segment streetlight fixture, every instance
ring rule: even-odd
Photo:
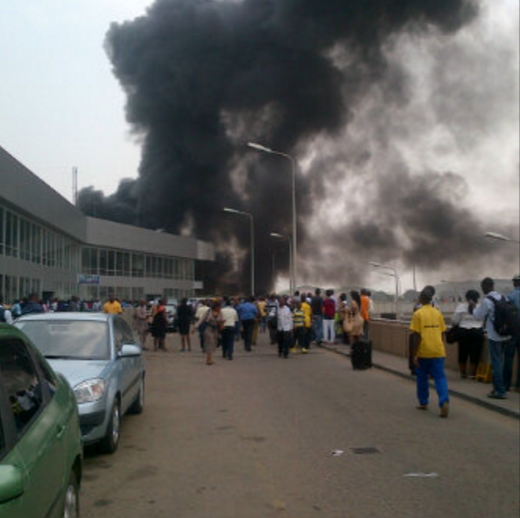
[[[247,146],[257,150],[263,152],[280,156],[286,158],[291,162],[292,178],[292,227],[293,225],[292,234],[292,279],[293,291],[297,286],[297,218],[296,195],[296,161],[291,155],[271,149],[258,143],[248,142]]]
[[[484,237],[490,238],[496,240],[509,242],[518,243],[520,244],[520,241],[512,239],[508,237],[498,233],[494,232],[485,232]]]
[[[292,251],[292,247],[291,236],[285,236],[278,233],[272,232],[270,234],[271,237],[285,239],[287,238],[289,242],[289,248],[290,280],[290,288],[291,294],[293,294],[295,290],[295,285],[293,284],[294,280],[293,270],[292,270],[294,265],[293,262]]]
[[[254,266],[255,266],[254,256],[255,252],[254,247],[254,220],[253,216],[249,213],[226,207],[223,210],[226,212],[239,215],[242,215],[250,218],[250,226],[251,258],[251,295],[255,296],[255,270]]]
[[[395,304],[396,320],[398,313],[398,309],[399,287],[400,281],[396,267],[375,262],[369,262],[368,264],[376,268],[386,269],[391,271],[393,273],[383,272],[379,272],[391,276],[395,278]]]

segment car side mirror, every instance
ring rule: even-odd
[[[139,345],[133,344],[124,344],[121,349],[119,353],[119,357],[132,357],[141,356],[142,352],[141,348]]]
[[[10,465],[0,466],[0,504],[4,503],[19,497],[24,493],[24,487],[23,474],[20,468]]]

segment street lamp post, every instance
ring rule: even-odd
[[[296,194],[296,162],[292,156],[286,153],[276,151],[257,143],[249,142],[247,145],[252,148],[263,152],[276,155],[281,156],[289,160],[291,164],[292,176],[292,252],[292,286],[293,293],[297,286],[297,217]]]
[[[255,254],[254,241],[254,220],[253,216],[249,213],[230,208],[225,207],[223,210],[226,212],[241,215],[246,216],[250,218],[250,231],[251,253],[251,295],[255,296],[255,262],[254,258]]]
[[[294,279],[294,274],[292,270],[294,266],[292,252],[293,254],[292,249],[291,236],[285,236],[278,233],[271,232],[269,236],[277,238],[283,238],[281,239],[287,238],[289,242],[289,261],[290,269],[289,267],[290,273],[290,288],[291,294],[293,294],[295,290]]]
[[[395,278],[395,306],[396,318],[397,320],[398,312],[399,285],[400,281],[397,270],[395,267],[387,265],[374,262],[369,262],[368,264],[376,268],[380,268],[389,270],[393,273],[380,272],[389,275]]]

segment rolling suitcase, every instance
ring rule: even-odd
[[[352,344],[351,356],[351,360],[352,366],[354,370],[364,370],[372,367],[372,342],[364,338],[360,338],[359,340]]]

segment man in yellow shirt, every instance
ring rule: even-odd
[[[304,315],[305,342],[304,348],[302,348],[302,353],[306,353],[310,347],[312,336],[312,310],[310,305],[304,295],[302,295],[302,300],[301,307],[303,311]]]
[[[434,293],[434,287],[426,286],[422,291],[419,298],[422,306],[414,313],[410,326],[412,332],[413,348],[413,360],[416,367],[417,389],[417,394],[419,401],[418,409],[427,410],[429,399],[429,386],[428,377],[432,376],[439,399],[440,417],[447,418],[449,411],[449,398],[447,381],[444,368],[446,354],[445,349],[445,335],[446,327],[442,313],[431,305]]]
[[[120,314],[122,313],[122,309],[120,304],[115,298],[113,293],[109,293],[109,299],[103,306],[103,311],[104,313],[113,314]]]

